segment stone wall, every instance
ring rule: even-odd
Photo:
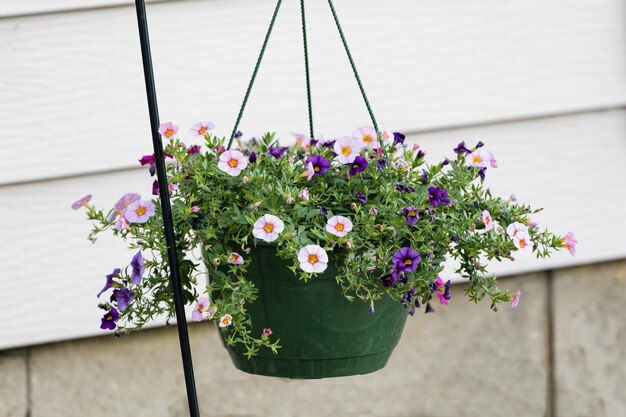
[[[626,417],[626,261],[620,261],[502,279],[502,286],[523,292],[519,308],[512,310],[505,306],[497,313],[490,311],[486,303],[474,304],[463,299],[463,286],[454,286],[449,307],[436,306],[436,314],[420,314],[408,321],[402,340],[386,369],[370,375],[313,381],[300,381],[251,376],[235,370],[217,339],[217,332],[207,324],[191,324],[190,331],[202,417],[251,416],[302,416],[503,417]],[[168,328],[147,331],[118,339],[103,337],[37,346],[0,353],[0,417],[188,416],[176,329]]]

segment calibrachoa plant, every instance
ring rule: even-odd
[[[462,141],[453,151],[457,156],[432,165],[425,162],[425,152],[416,145],[406,146],[404,134],[362,126],[351,135],[330,140],[313,139],[297,133],[294,146],[281,146],[273,134],[247,140],[238,132],[236,147],[227,151],[224,138],[212,135],[212,122],[201,122],[193,126],[189,134],[205,138],[205,146],[187,146],[177,138],[178,126],[165,122],[159,130],[166,144],[167,171],[185,301],[192,307],[192,320],[214,319],[229,344],[242,343],[251,357],[262,348],[277,349],[281,329],[264,329],[262,334],[251,334],[246,305],[257,298],[257,290],[246,277],[253,245],[274,245],[277,257],[287,261],[292,272],[304,281],[313,280],[331,264],[337,266],[336,280],[347,299],[363,303],[374,315],[376,301],[387,295],[403,304],[411,314],[423,306],[425,312],[432,312],[432,296],[445,306],[450,302],[450,283],[439,278],[446,258],[457,260],[456,274],[468,280],[467,295],[473,301],[489,298],[494,311],[500,301],[518,305],[521,294],[500,290],[486,268],[486,262],[524,256],[546,257],[554,249],[566,248],[574,255],[577,242],[573,232],[560,236],[541,229],[531,219],[536,211],[512,198],[495,198],[483,184],[488,170],[498,167],[494,157],[481,142],[470,148]],[[99,295],[104,312],[101,328],[118,332],[138,329],[157,316],[173,317],[174,313],[159,199],[127,192],[107,212],[91,206],[89,195],[71,205],[75,210],[86,206],[88,218],[95,223],[90,239],[107,229],[127,242],[135,252],[127,266],[114,268]],[[155,156],[147,154],[138,161],[154,174]],[[207,271],[190,253],[199,248]],[[197,290],[201,275],[208,274],[208,287]],[[153,194],[158,194],[158,182],[154,181]]]

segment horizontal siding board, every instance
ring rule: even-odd
[[[378,121],[398,130],[413,131],[626,104],[626,89],[623,21],[625,3],[617,0],[582,1],[472,2],[419,2],[404,0],[385,2],[345,0],[336,5]],[[0,185],[131,167],[142,153],[150,152],[150,139],[135,17],[132,7],[117,8],[0,20],[0,98],[0,112],[3,116],[2,140],[4,161],[0,168]],[[175,121],[186,127],[204,118],[216,121],[220,135],[229,133],[272,10],[274,2],[210,0],[159,3],[148,7],[157,86],[162,119]],[[307,131],[299,11],[297,2],[285,2],[241,126],[244,132],[255,135],[271,129],[286,137],[291,130]],[[314,108],[317,132],[331,136],[349,133],[356,126],[369,122],[325,2],[312,2],[308,8]]]
[[[127,6],[135,3],[131,0],[32,0],[2,0],[0,3],[0,18],[11,18],[44,14],[47,14],[104,8]],[[178,0],[145,0],[146,3],[151,3],[167,1],[180,1]]]
[[[622,192],[626,177],[620,157],[626,153],[626,110],[565,117],[411,136],[409,142],[421,144],[430,162],[442,160],[461,138],[472,144],[481,139],[498,159],[499,168],[487,170],[487,182],[496,195],[508,196],[513,191],[521,202],[530,202],[545,208],[534,220],[558,233],[575,231],[580,241],[577,257],[571,258],[567,252],[557,254],[554,258],[539,261],[521,257],[516,261],[493,265],[492,271],[500,275],[547,269],[626,257],[626,248],[618,231],[626,230],[626,217],[622,216],[626,195]],[[87,193],[93,193],[97,206],[109,206],[123,193],[135,190],[149,196],[150,179],[142,168],[126,172],[4,187],[0,188],[0,306],[0,349],[63,339],[101,334],[98,328],[100,313],[96,308],[96,294],[104,282],[104,275],[114,267],[126,264],[133,254],[125,250],[121,241],[103,237],[93,246],[85,238],[90,229],[82,214],[69,209],[70,202]],[[451,269],[446,269],[444,277],[454,277]]]

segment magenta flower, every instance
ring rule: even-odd
[[[576,239],[575,234],[572,232],[568,232],[566,235],[561,238],[562,246],[568,249],[572,256],[575,256],[576,250],[576,246],[578,242]]]
[[[196,205],[195,205],[190,208],[191,212],[196,213],[198,213],[200,211],[200,207]]]
[[[118,307],[120,311],[125,311],[134,298],[135,294],[136,293],[125,287],[120,289],[115,289],[113,292],[113,296],[117,303]]]
[[[116,326],[115,322],[119,319],[119,315],[118,311],[114,308],[111,308],[110,312],[105,313],[101,320],[101,324],[100,328],[104,330],[113,330],[117,327]]]
[[[436,290],[434,291],[442,305],[448,305],[448,302],[451,297],[450,289],[451,281],[449,280],[444,284],[442,278],[438,276],[435,282]],[[443,291],[440,289],[443,288]]]
[[[264,328],[262,334],[262,338],[266,338],[273,334],[273,330],[272,332],[271,328]]]
[[[412,226],[415,225],[419,217],[418,213],[418,209],[416,207],[408,206],[410,207],[405,207],[403,210],[403,215],[405,218],[408,226]]]
[[[193,155],[199,153],[201,150],[201,146],[199,145],[193,145],[187,150],[187,154],[189,155]]]
[[[193,126],[190,130],[190,133],[194,136],[204,136],[208,131],[213,129],[215,127],[214,123],[213,123],[209,121],[201,121]]]
[[[130,223],[144,223],[151,217],[155,214],[155,208],[154,204],[150,201],[144,200],[137,200],[129,205],[126,210],[125,215],[126,220]]]
[[[152,195],[159,195],[159,184],[158,180],[155,179],[152,184]]]
[[[160,125],[158,131],[161,135],[162,136],[167,139],[173,139],[175,136],[178,130],[178,126],[177,126],[170,122],[168,122]]]
[[[308,157],[305,163],[308,167],[309,162],[312,166],[314,174],[312,175],[318,176],[324,174],[331,166],[330,162],[323,157],[318,155],[314,156]]]
[[[112,272],[111,274],[106,275],[106,281],[105,285],[102,289],[97,295],[98,298],[99,296],[107,290],[113,287],[114,283],[113,278],[118,276],[120,274],[121,270],[120,268],[115,268]]]
[[[368,164],[365,158],[364,158],[360,156],[356,156],[353,162],[350,164],[349,175],[352,176],[356,175],[358,173],[362,172],[367,168]]]
[[[140,284],[142,278],[145,271],[144,261],[140,250],[139,252],[133,256],[130,265],[132,267],[131,278],[131,282],[136,285]]]
[[[74,202],[71,207],[72,209],[77,210],[82,207],[90,208],[89,207],[89,202],[92,198],[92,194],[89,194]]]

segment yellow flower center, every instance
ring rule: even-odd
[[[525,239],[520,239],[519,242],[520,248],[523,248],[527,246],[527,243]]]
[[[146,207],[142,206],[139,206],[136,210],[136,214],[139,216],[143,216],[146,212]]]
[[[266,233],[272,233],[274,229],[274,225],[270,223],[266,223],[263,229]]]
[[[318,255],[312,254],[308,256],[308,262],[311,264],[316,264],[319,260],[317,256]]]
[[[236,262],[238,258],[238,256],[233,254],[234,255],[231,255],[230,259],[232,262]]]
[[[228,317],[224,317],[221,321],[222,324],[226,325],[230,324],[230,318]]]
[[[106,320],[111,321],[113,320],[113,318],[110,314],[106,319]]]
[[[410,259],[406,259],[404,262],[404,264],[408,266],[411,265],[412,265],[412,260]]]
[[[364,135],[362,140],[363,140],[364,143],[368,144],[373,142],[373,137],[371,135],[367,134],[368,135]]]
[[[228,165],[233,168],[236,168],[238,165],[238,160],[233,158],[228,161]]]
[[[207,130],[207,128],[205,127],[201,127],[198,131],[199,134],[203,135]]]
[[[344,224],[340,223],[338,223],[335,225],[335,229],[340,232],[343,231],[344,231],[345,227]]]
[[[346,146],[344,147],[343,147],[341,152],[343,156],[347,156],[351,154],[352,150],[351,147],[347,146]]]
[[[171,137],[174,133],[175,132],[171,129],[167,129],[164,134],[167,137]]]
[[[409,218],[410,217],[414,217],[416,216],[416,212],[414,210],[410,210],[408,213]]]
[[[482,163],[482,158],[478,155],[474,155],[473,157],[473,161],[475,164],[479,164]]]

